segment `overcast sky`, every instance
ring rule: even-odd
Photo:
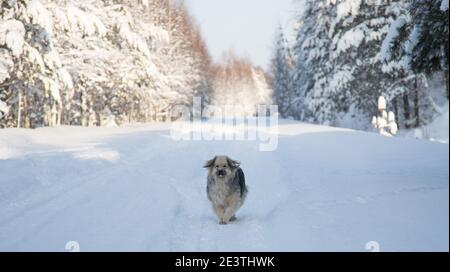
[[[292,0],[185,0],[191,12],[200,26],[204,37],[207,43],[214,60],[218,61],[222,60],[223,52],[231,48],[239,55],[249,57],[254,63],[267,69],[270,61],[275,30],[279,22],[285,27],[290,26],[294,15],[294,8],[292,4]]]

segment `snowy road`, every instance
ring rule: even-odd
[[[281,123],[278,148],[272,152],[259,152],[259,142],[237,141],[175,141],[170,138],[167,124],[148,125],[119,128],[80,128],[68,127],[27,130],[8,129],[0,131],[0,251],[65,251],[67,241],[78,241],[81,251],[346,251],[365,251],[366,242],[377,241],[382,251],[449,250],[449,145],[402,138],[388,138],[372,134],[285,121]],[[202,167],[203,162],[217,154],[226,154],[241,161],[250,191],[246,204],[238,213],[238,221],[225,226],[217,224],[205,195],[206,172]]]

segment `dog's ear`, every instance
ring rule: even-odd
[[[214,158],[206,162],[204,166],[202,167],[207,168],[211,168],[215,163],[215,161],[217,157],[216,155]]]
[[[227,161],[229,166],[234,169],[239,167],[240,166],[240,162],[233,160],[227,157]]]

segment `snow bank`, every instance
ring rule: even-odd
[[[0,160],[4,160],[13,158],[17,156],[17,151],[15,149],[4,146],[2,147],[0,147]]]
[[[438,142],[445,143],[449,144],[449,106],[448,102],[443,109],[443,113],[434,119],[433,122],[428,125],[415,129],[407,131],[403,133],[406,137],[421,139],[425,139]]]

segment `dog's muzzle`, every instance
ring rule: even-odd
[[[226,171],[224,170],[218,170],[216,174],[218,175],[216,176],[223,177],[226,175]]]

